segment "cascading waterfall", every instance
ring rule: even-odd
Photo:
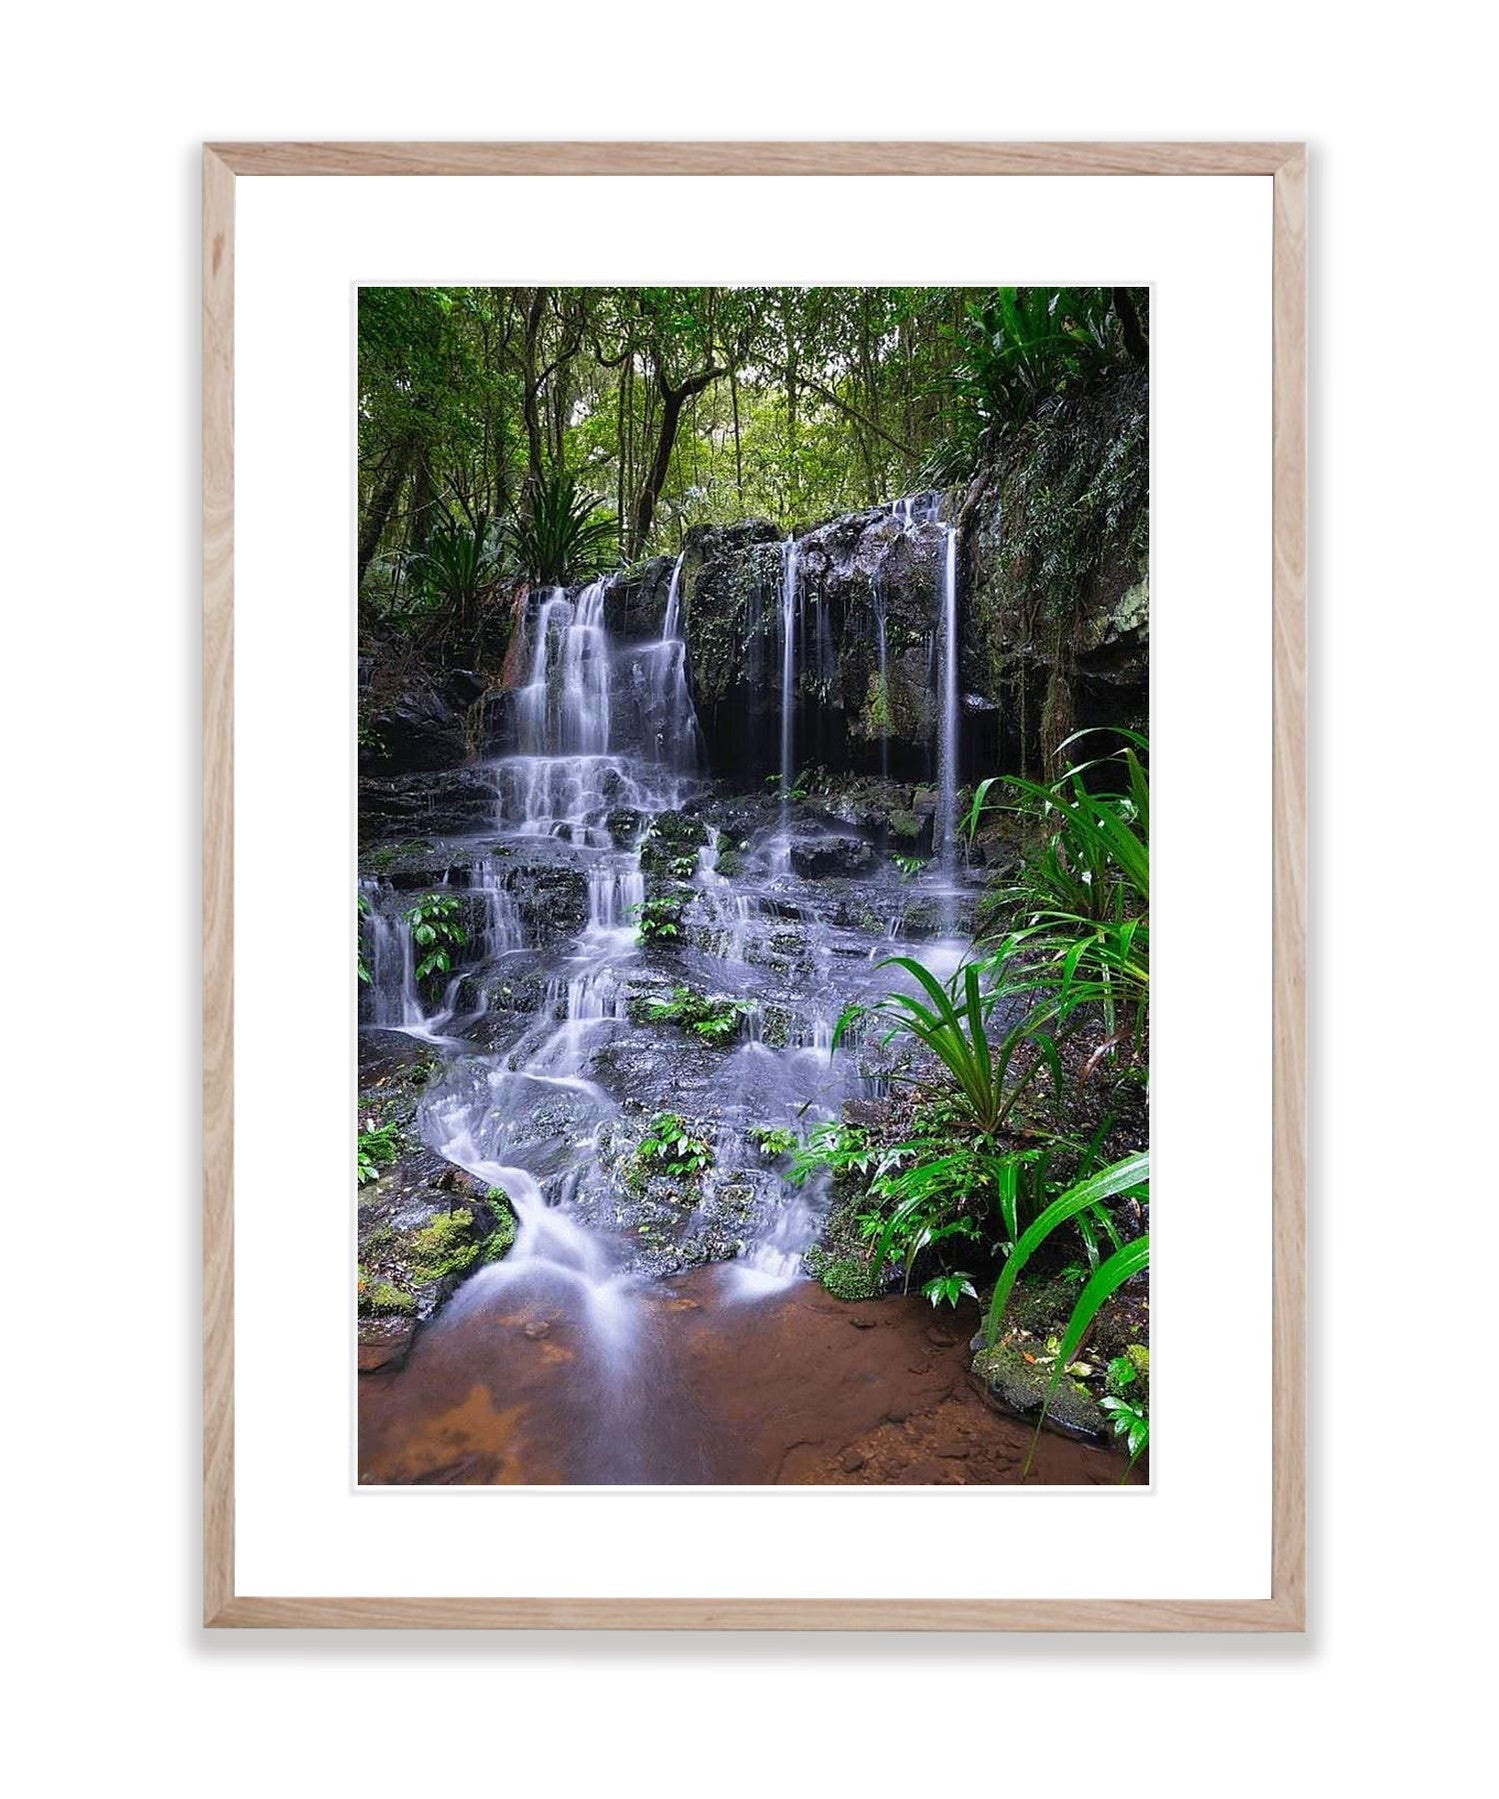
[[[426,1022],[415,979],[415,953],[411,928],[404,917],[397,896],[378,880],[366,879],[359,883],[361,903],[360,931],[365,979],[362,983],[363,1008],[367,1023],[384,1028],[410,1030],[422,1028]]]
[[[510,872],[503,860],[487,854],[478,859],[470,870],[467,887],[474,897],[467,952],[468,959],[489,962],[522,949],[526,943],[526,934],[517,903],[509,884]]]
[[[680,592],[685,551],[677,556],[670,578],[661,639],[634,652],[636,666],[642,677],[640,683],[644,742],[654,751],[654,760],[665,768],[685,773],[695,772],[702,755],[697,717],[691,700],[687,674],[687,647],[682,631]]]
[[[782,645],[780,757],[781,807],[783,827],[787,818],[789,797],[793,789],[795,773],[794,765],[796,665],[797,546],[794,538],[788,537],[783,552],[782,599]]]
[[[949,880],[955,872],[957,767],[959,750],[958,638],[956,561],[957,535],[953,526],[944,523],[938,593],[940,676],[939,711],[939,810],[937,836],[938,866]]]
[[[886,609],[884,582],[877,572],[872,582],[876,635],[878,679],[877,690],[882,779],[888,781],[890,773],[890,740],[891,700],[889,684]]]
[[[624,694],[640,712],[639,746],[627,750],[614,743],[616,660],[604,619],[609,580],[588,584],[573,601],[559,587],[537,606],[528,681],[514,695],[516,752],[489,765],[502,831],[523,836],[556,836],[583,847],[607,849],[613,841],[604,821],[618,808],[646,814],[676,807],[698,761],[699,730],[686,677],[685,645],[678,636],[633,651]]]
[[[718,953],[725,962],[742,963],[745,959],[745,949],[751,918],[751,900],[718,871],[719,848],[711,841],[698,849],[695,883],[702,893],[720,946]]]
[[[501,1055],[472,1057],[460,1064],[423,1107],[424,1131],[434,1149],[508,1195],[522,1227],[508,1257],[468,1284],[480,1291],[519,1282],[539,1292],[582,1289],[590,1315],[610,1343],[619,1341],[631,1318],[627,1279],[602,1238],[565,1214],[602,1127],[618,1109],[589,1070],[591,1059],[627,1014],[623,969],[638,954],[636,916],[646,896],[638,847],[618,848],[608,815],[621,810],[646,820],[678,806],[698,764],[699,733],[686,676],[686,647],[681,635],[681,557],[676,560],[658,642],[615,652],[605,617],[610,582],[597,580],[573,598],[556,588],[537,606],[527,683],[514,696],[516,751],[491,765],[502,836],[555,838],[583,863],[589,915],[564,969],[548,981],[546,997],[532,1025]],[[559,1140],[532,1168],[518,1155],[514,1121],[548,1115],[546,1108],[564,1105],[561,1128],[566,1141],[560,1169],[548,1165],[565,1145]],[[486,950],[499,950],[505,920],[498,909],[486,930]]]
[[[444,1074],[422,1090],[417,1125],[428,1147],[508,1199],[520,1226],[508,1255],[469,1274],[430,1330],[479,1333],[492,1349],[508,1330],[546,1336],[570,1404],[586,1419],[588,1479],[660,1479],[659,1437],[673,1373],[657,1356],[662,1307],[677,1303],[657,1278],[705,1260],[721,1265],[714,1294],[753,1303],[799,1279],[832,1199],[826,1177],[790,1185],[784,1160],[761,1149],[766,1128],[800,1133],[840,1117],[846,1101],[883,1092],[886,1050],[854,1033],[831,1047],[842,1010],[889,988],[881,966],[896,943],[945,978],[953,943],[925,937],[931,918],[892,866],[827,881],[803,871],[829,823],[794,802],[798,755],[814,760],[821,749],[815,704],[827,704],[837,671],[828,602],[791,537],[781,546],[780,804],[753,793],[732,801],[675,877],[689,898],[683,934],[665,957],[642,951],[637,920],[647,892],[640,851],[654,819],[698,794],[704,759],[689,679],[685,618],[694,603],[680,554],[670,570],[658,638],[614,644],[609,631],[609,580],[537,594],[526,623],[522,682],[508,696],[508,750],[485,765],[497,808],[491,840],[450,865],[469,937],[459,970],[429,1015],[417,990],[402,895],[390,881],[367,882],[361,942],[376,979],[366,991],[365,1017],[440,1044]],[[937,701],[939,810],[934,834],[944,927],[951,923],[959,740],[956,536],[942,525],[929,674]],[[663,1199],[656,1178],[630,1184],[628,1161],[653,1115],[674,1111],[711,1135],[713,1165]],[[686,1026],[646,1024],[640,996],[670,994],[676,981],[741,1010],[731,1041],[709,1047]],[[874,641],[881,701],[881,770],[890,767],[888,606],[896,596],[877,571],[873,588]],[[927,495],[891,504],[907,561],[936,542],[935,508]],[[552,892],[535,870],[587,911],[562,933],[540,926],[530,946],[525,928]],[[774,658],[773,574],[743,615],[760,657]],[[767,705],[774,707],[774,669],[759,663]]]

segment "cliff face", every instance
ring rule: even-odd
[[[796,762],[858,772],[879,771],[885,743],[892,769],[915,776],[926,773],[936,735],[931,660],[944,534],[935,520],[903,528],[887,508],[836,517],[796,540],[793,621]],[[717,773],[764,775],[779,769],[786,546],[772,524],[755,521],[725,530],[707,527],[688,533],[682,577],[695,697],[711,764]]]
[[[1055,406],[1017,434],[971,486],[961,508],[964,560],[965,685],[983,704],[968,736],[969,767],[1036,773],[1054,770],[1056,748],[1075,730],[1102,724],[1148,729],[1149,632],[1147,391],[1144,373],[1128,372],[1102,392]]]
[[[927,782],[936,776],[938,670],[943,563],[949,531],[958,533],[960,779],[1020,770],[1036,775],[1054,768],[1056,748],[1076,729],[1109,723],[1144,729],[1148,722],[1149,629],[1144,378],[1124,375],[1105,391],[1066,402],[1012,434],[966,492],[934,493],[834,518],[796,537],[794,623],[795,766]],[[679,598],[688,650],[688,674],[710,772],[756,786],[780,766],[786,539],[770,520],[691,528],[682,545]],[[523,680],[537,599],[520,590],[506,670],[489,681],[465,672],[406,670],[401,681],[372,684],[360,707],[365,771],[392,774],[457,766],[473,754],[495,753],[505,741],[511,690]],[[615,575],[605,603],[610,638],[621,649],[661,637],[675,559],[662,555]]]

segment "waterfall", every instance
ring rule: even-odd
[[[710,842],[699,847],[694,883],[701,891],[719,946],[717,953],[723,961],[743,963],[751,913],[751,902],[747,895],[735,891],[732,883],[718,871],[719,850],[716,844]]]
[[[419,949],[403,916],[423,879],[420,854],[402,855],[362,888],[361,949],[375,981],[360,986],[364,1019],[420,1035],[440,1048],[440,1074],[422,1085],[416,1125],[425,1146],[508,1197],[520,1227],[503,1259],[473,1268],[430,1325],[435,1358],[505,1371],[496,1405],[531,1404],[508,1380],[559,1382],[561,1414],[537,1413],[506,1447],[518,1471],[581,1469],[587,1479],[703,1478],[663,1433],[694,1445],[698,1416],[665,1346],[679,1314],[675,1280],[705,1261],[722,1265],[707,1292],[722,1300],[757,1304],[805,1277],[804,1256],[822,1233],[834,1193],[827,1176],[792,1184],[788,1151],[767,1146],[767,1128],[804,1136],[900,1073],[875,1031],[833,1039],[844,1008],[883,996],[894,978],[884,964],[897,943],[941,979],[955,966],[957,799],[960,739],[956,536],[924,494],[892,502],[878,536],[900,556],[872,581],[873,628],[859,648],[878,664],[880,769],[890,775],[890,682],[911,639],[905,584],[914,580],[917,616],[932,615],[927,681],[937,702],[938,866],[916,887],[890,864],[820,862],[810,853],[827,827],[791,822],[798,767],[822,758],[838,668],[832,630],[848,588],[812,575],[832,554],[811,538],[804,575],[796,539],[753,546],[743,615],[759,691],[744,723],[756,790],[725,792],[709,783],[692,693],[687,628],[698,602],[680,555],[658,570],[651,619],[611,639],[612,582],[535,592],[514,654],[502,753],[482,765],[495,797],[492,829],[468,841],[433,843],[435,880],[462,897],[466,940],[442,996],[413,979]],[[662,884],[685,902],[676,941],[642,941],[637,920],[648,889],[639,850],[654,817],[687,804],[707,831],[693,867],[673,841]],[[713,1144],[711,1165],[683,1179],[656,1174],[640,1154],[652,1122],[673,1112]],[[654,1019],[651,1001],[682,985],[740,1015],[721,1043]],[[780,548],[780,817],[758,781],[768,759],[760,719],[775,708],[774,583]],[[933,897],[941,897],[943,934],[932,939]],[[840,580],[858,580],[860,566],[844,558]],[[939,550],[933,598],[927,558]]]
[[[638,852],[619,864],[601,863],[590,870],[588,876],[589,912],[588,929],[590,933],[613,932],[632,927],[631,919],[645,898],[644,877],[640,870]]]
[[[633,653],[639,682],[644,744],[663,767],[681,772],[694,772],[701,759],[700,732],[687,678],[687,646],[681,630],[680,586],[685,551],[676,558],[670,579],[661,639]]]
[[[679,640],[681,635],[679,619],[680,607],[680,583],[685,554],[682,550],[675,560],[670,578],[662,635],[664,641]]]
[[[360,880],[362,945],[367,982],[361,983],[366,1022],[388,1029],[419,1029],[426,1023],[414,976],[415,955],[411,929],[403,914],[399,898],[380,880]]]
[[[672,634],[616,657],[607,630],[606,603],[611,584],[607,578],[586,585],[573,600],[559,587],[537,605],[528,678],[514,699],[515,752],[488,765],[502,831],[522,836],[553,836],[597,850],[612,847],[606,816],[617,808],[647,814],[675,808],[699,763],[700,734],[687,680],[685,642]],[[680,630],[680,557],[668,595],[666,627]]]
[[[526,947],[526,934],[517,903],[508,885],[508,868],[498,859],[491,855],[482,857],[475,863],[469,875],[468,888],[476,897],[476,915],[471,926],[466,959],[488,962]]]
[[[939,589],[939,623],[940,681],[939,706],[939,809],[937,850],[939,867],[945,875],[952,876],[955,864],[957,767],[959,754],[958,637],[956,559],[957,535],[954,526],[943,524],[943,552]]]
[[[604,598],[608,583],[600,580],[585,587],[575,605],[573,619],[563,635],[563,732],[565,748],[584,755],[605,754],[610,744],[610,690],[609,645],[603,621]]]
[[[795,776],[794,763],[796,660],[797,548],[794,538],[788,536],[783,552],[782,615],[781,731],[780,738],[781,810],[784,823]]]

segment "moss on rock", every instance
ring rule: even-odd
[[[388,1281],[366,1282],[361,1275],[359,1287],[358,1308],[360,1316],[366,1318],[413,1317],[417,1310],[417,1302],[414,1296]]]
[[[856,1254],[834,1255],[822,1249],[813,1249],[804,1256],[804,1267],[833,1297],[847,1301],[856,1301],[880,1297],[884,1284],[876,1278],[869,1260]]]
[[[1049,1359],[1031,1360],[1017,1344],[1004,1342],[977,1352],[971,1367],[990,1399],[1000,1408],[1034,1422],[1046,1405],[1045,1424],[1066,1434],[1106,1440],[1108,1432],[1108,1418],[1091,1394],[1077,1381],[1064,1373],[1047,1403],[1055,1368]]]

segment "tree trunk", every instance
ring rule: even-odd
[[[632,558],[639,555],[649,534],[656,506],[667,478],[681,414],[686,402],[702,391],[725,372],[714,364],[687,379],[680,387],[672,388],[658,369],[657,382],[663,404],[663,408],[651,467],[638,497],[631,535],[629,552]]]
[[[378,549],[380,540],[393,511],[401,489],[410,471],[416,440],[408,435],[394,451],[390,467],[372,495],[360,528],[358,540],[358,581],[362,585],[366,572]]]
[[[537,402],[543,378],[538,372],[540,335],[547,297],[546,288],[537,288],[532,292],[526,313],[523,341],[523,386],[522,409],[528,447],[527,492],[534,493],[541,483],[543,470],[543,437]]]

